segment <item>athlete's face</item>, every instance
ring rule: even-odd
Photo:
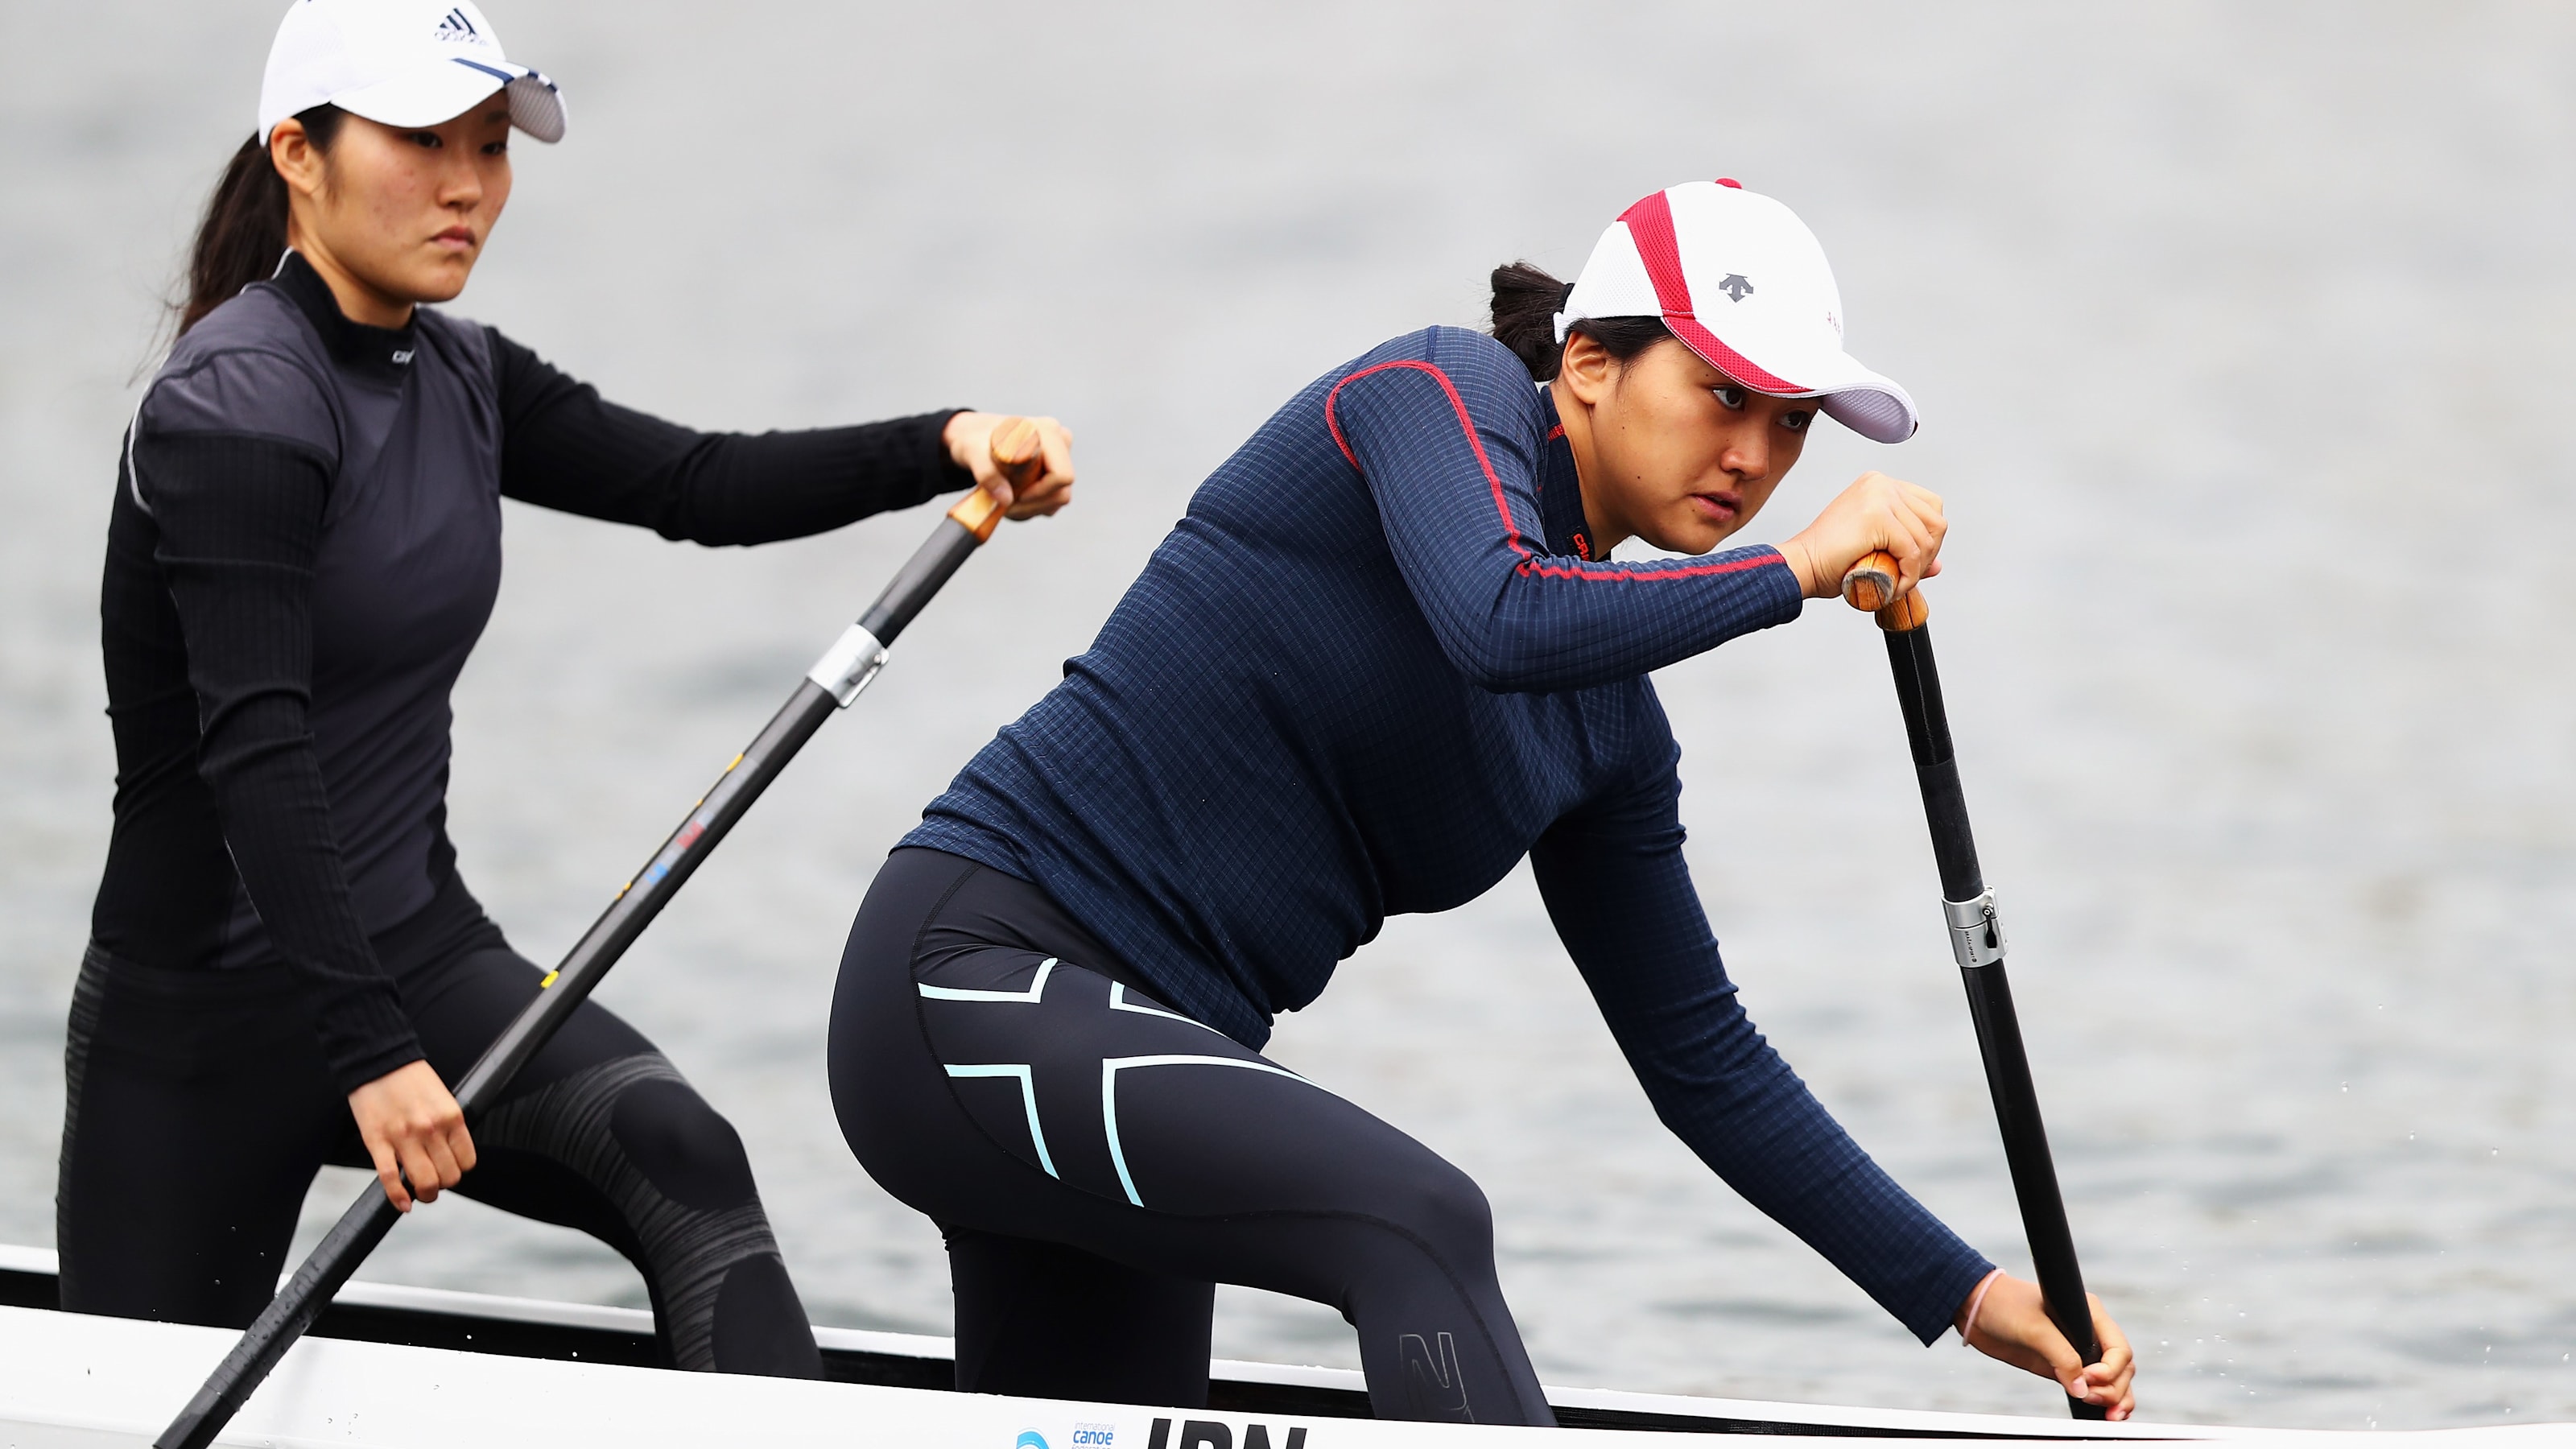
[[[1576,459],[1596,557],[1631,535],[1669,553],[1702,554],[1716,547],[1758,513],[1799,457],[1816,407],[1812,400],[1782,400],[1746,390],[1675,340],[1659,341],[1623,364],[1590,337],[1571,336],[1554,389]]]
[[[290,191],[289,241],[326,277],[348,316],[371,325],[402,326],[415,303],[448,301],[460,293],[509,196],[512,178],[508,150],[511,129],[505,100],[499,93],[464,114],[431,128],[395,128],[352,115],[344,121],[327,153],[314,146],[297,121],[281,122],[271,141],[272,156]]]

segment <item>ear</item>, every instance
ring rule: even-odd
[[[322,188],[324,157],[299,120],[289,118],[279,122],[271,133],[269,147],[273,165],[290,190],[309,199],[317,196]]]
[[[1607,396],[1619,367],[1618,362],[1596,338],[1579,332],[1569,332],[1563,348],[1559,374],[1577,400],[1588,407],[1597,406]]]

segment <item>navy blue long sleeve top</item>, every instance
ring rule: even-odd
[[[1181,1009],[1257,1048],[1276,1012],[1304,1007],[1391,913],[1441,911],[1473,900],[1528,856],[1555,926],[1661,1119],[1736,1190],[1822,1253],[1928,1343],[1992,1266],[1892,1181],[1827,1113],[1741,1010],[1682,856],[1677,745],[1646,673],[1799,614],[1803,597],[1787,564],[1767,545],[1666,562],[1591,561],[1575,465],[1548,395],[1505,347],[1479,334],[1438,327],[1394,340],[1314,381],[1216,471],[1064,681],[979,753],[903,843],[954,852],[1039,885]]]

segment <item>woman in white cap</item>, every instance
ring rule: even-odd
[[[1482,894],[1527,855],[1562,940],[1663,1120],[1744,1196],[1804,1238],[1927,1343],[1946,1330],[2126,1418],[2131,1356],[2117,1325],[2096,1314],[2106,1359],[2087,1369],[2044,1314],[2036,1285],[2001,1273],[1888,1178],[1818,1104],[1740,1009],[1682,856],[1676,745],[1646,674],[1797,614],[1873,549],[1898,556],[1905,590],[1934,570],[1946,525],[1934,494],[1871,472],[1781,545],[1716,550],[1771,499],[1819,412],[1884,442],[1914,431],[1907,394],[1842,353],[1839,302],[1820,247],[1785,206],[1724,182],[1654,193],[1612,225],[1571,289],[1524,265],[1494,273],[1493,336],[1437,327],[1391,341],[1308,385],[1214,473],[1068,677],[973,760],[881,870],[852,930],[835,1003],[830,1061],[844,1135],[877,1180],[944,1228],[956,1294],[959,1386],[980,1391],[1187,1405],[1205,1402],[1213,1282],[1241,1283],[1333,1304],[1355,1325],[1373,1406],[1380,1417],[1552,1423],[1496,1280],[1488,1204],[1466,1176],[1394,1128],[1258,1054],[1276,1012],[1303,1008],[1390,913],[1446,910]],[[1608,562],[1632,535],[1688,560]]]
[[[312,1173],[327,1160],[373,1167],[396,1206],[461,1192],[603,1238],[643,1271],[668,1361],[685,1368],[814,1377],[820,1361],[734,1131],[636,1030],[589,1003],[470,1132],[447,1088],[541,984],[464,888],[444,828],[451,688],[495,602],[504,496],[718,545],[804,536],[982,482],[1025,517],[1063,507],[1072,481],[1065,433],[1046,425],[1048,475],[1014,501],[986,458],[995,416],[955,410],[864,426],[753,436],[704,435],[608,403],[499,332],[430,309],[460,293],[509,196],[511,131],[556,141],[565,113],[554,83],[511,60],[470,0],[298,0],[278,29],[257,125],[218,186],[195,244],[179,338],[141,400],[120,467],[103,591],[103,648],[119,765],[113,837],[71,1011],[58,1232],[66,1309],[214,1324],[245,1325],[271,1295]]]

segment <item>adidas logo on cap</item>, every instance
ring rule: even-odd
[[[513,125],[537,141],[552,142],[563,136],[565,116],[561,92],[546,76],[506,58],[500,37],[475,0],[297,0],[279,25],[262,81],[257,134],[265,138],[283,120],[324,102],[393,128],[415,128],[441,124],[502,91]]]

